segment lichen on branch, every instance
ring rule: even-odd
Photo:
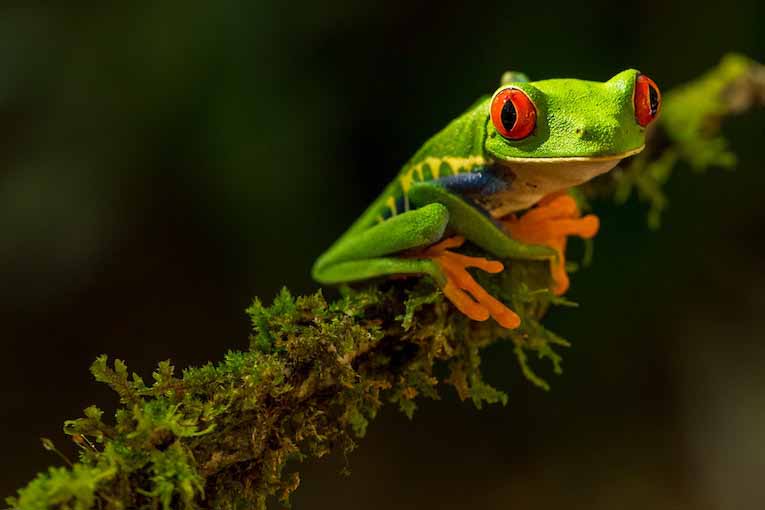
[[[457,313],[428,279],[382,281],[356,289],[344,288],[340,298],[330,303],[320,294],[296,298],[284,289],[269,307],[256,299],[247,311],[253,327],[248,350],[227,352],[222,361],[177,372],[170,362],[160,362],[149,383],[128,369],[123,361],[99,357],[91,368],[94,377],[116,391],[120,405],[113,419],[107,419],[95,405],[86,409],[82,418],[66,422],[64,430],[79,447],[79,460],[69,467],[56,467],[40,474],[7,503],[18,509],[223,509],[264,508],[269,497],[275,496],[285,502],[298,485],[297,460],[327,455],[331,451],[351,452],[381,407],[390,402],[411,418],[418,398],[437,398],[446,385],[477,406],[507,402],[507,395],[482,380],[480,350],[495,342],[512,342],[522,371],[532,383],[546,390],[547,382],[532,369],[531,360],[545,360],[553,372],[561,372],[559,350],[569,344],[539,322],[551,306],[572,305],[549,292],[551,283],[547,263],[509,260],[502,275],[477,275],[483,287],[510,305],[523,319],[519,330],[504,330],[492,321],[474,322]],[[665,95],[664,111],[648,141],[646,151],[617,171],[581,188],[586,199],[608,196],[623,200],[634,190],[649,200],[655,222],[666,201],[660,189],[672,169],[683,161],[693,168],[730,165],[733,160],[718,129],[724,115],[765,103],[765,80],[762,66],[741,56],[728,56],[710,73]],[[435,367],[444,366],[446,377],[437,377]],[[45,448],[57,451],[48,440]]]

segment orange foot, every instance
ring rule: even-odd
[[[563,295],[569,287],[569,279],[565,269],[565,249],[568,235],[576,235],[582,238],[589,239],[595,236],[599,228],[599,219],[594,215],[582,216],[573,198],[564,192],[545,196],[536,206],[528,211],[518,219],[514,214],[502,221],[506,229],[514,239],[526,244],[544,245],[553,249],[557,254],[557,258],[551,261],[551,271],[555,286],[553,290],[556,295]]]
[[[484,321],[492,317],[502,326],[509,329],[517,328],[520,324],[520,319],[518,315],[492,296],[472,278],[465,268],[474,267],[490,273],[500,273],[504,268],[503,263],[478,257],[471,257],[448,251],[448,249],[462,246],[465,241],[463,237],[456,236],[444,240],[428,248],[415,256],[419,258],[429,258],[438,263],[447,278],[447,282],[443,288],[444,295],[463,313],[473,320]]]

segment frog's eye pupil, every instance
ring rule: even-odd
[[[512,101],[508,99],[504,104],[501,111],[501,121],[503,126],[508,132],[511,131],[516,122],[517,118],[517,112],[515,107]]]
[[[496,130],[500,135],[509,140],[520,140],[529,136],[534,130],[536,126],[536,109],[528,95],[519,88],[507,87],[497,92],[492,100],[490,113],[492,122]]]
[[[658,91],[655,86],[649,85],[649,91],[650,107],[651,113],[654,117],[658,113],[659,105],[659,96]]]
[[[634,102],[636,120],[640,126],[645,127],[656,118],[661,107],[661,94],[656,83],[645,75],[638,75],[635,83]]]

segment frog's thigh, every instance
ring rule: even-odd
[[[367,274],[361,267],[376,258],[415,248],[428,246],[440,240],[449,221],[449,212],[443,204],[433,203],[392,217],[366,230],[341,239],[317,261],[313,271],[314,277],[319,281],[326,284],[361,279],[357,274]],[[421,272],[409,269],[418,268],[423,264],[407,264],[397,265],[395,269],[387,262],[383,264],[375,264],[373,272],[377,275],[400,273],[399,269],[408,269],[404,273]],[[343,274],[334,267],[347,262],[360,262],[342,267],[354,269],[354,274],[342,279],[336,279]],[[411,259],[404,262],[413,262]]]
[[[410,202],[418,206],[429,204],[440,203],[448,208],[449,216],[449,226],[475,244],[498,257],[528,259],[549,259],[555,256],[554,252],[547,247],[532,245],[527,245],[514,240],[503,231],[488,217],[457,195],[453,194],[443,187],[432,183],[419,183],[413,185],[408,194]]]

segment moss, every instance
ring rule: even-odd
[[[550,307],[575,305],[551,294],[549,268],[542,262],[505,261],[508,269],[500,275],[476,274],[481,284],[516,310],[522,318],[522,327],[508,332],[491,321],[476,323],[456,312],[427,278],[378,282],[358,289],[344,288],[339,299],[329,304],[320,293],[295,298],[285,288],[269,307],[256,298],[247,310],[253,327],[248,351],[228,351],[222,361],[184,369],[179,376],[169,361],[160,362],[149,384],[129,370],[123,361],[99,357],[91,368],[94,378],[115,390],[121,404],[111,420],[95,405],[86,409],[82,418],[65,422],[65,430],[80,448],[79,460],[69,468],[50,468],[21,489],[8,503],[18,509],[223,509],[264,508],[269,498],[277,498],[285,504],[300,482],[298,473],[285,474],[287,464],[308,457],[321,457],[332,451],[351,452],[383,405],[390,402],[412,418],[418,398],[436,399],[449,386],[464,400],[471,400],[475,406],[507,402],[508,396],[484,381],[480,368],[482,349],[496,342],[512,342],[521,370],[532,384],[548,390],[549,382],[530,368],[530,358],[546,361],[553,373],[561,373],[560,349],[570,344],[540,323]],[[616,178],[587,186],[578,197],[581,203],[603,192],[624,199],[634,187],[651,199],[654,208],[662,208],[661,184],[676,163],[683,158],[696,168],[730,161],[723,142],[705,143],[719,138],[710,120],[730,112],[737,86],[758,90],[748,76],[761,68],[740,57],[729,57],[712,73],[667,95],[664,116],[644,155],[633,160]],[[435,367],[445,366],[447,375],[437,378]]]

